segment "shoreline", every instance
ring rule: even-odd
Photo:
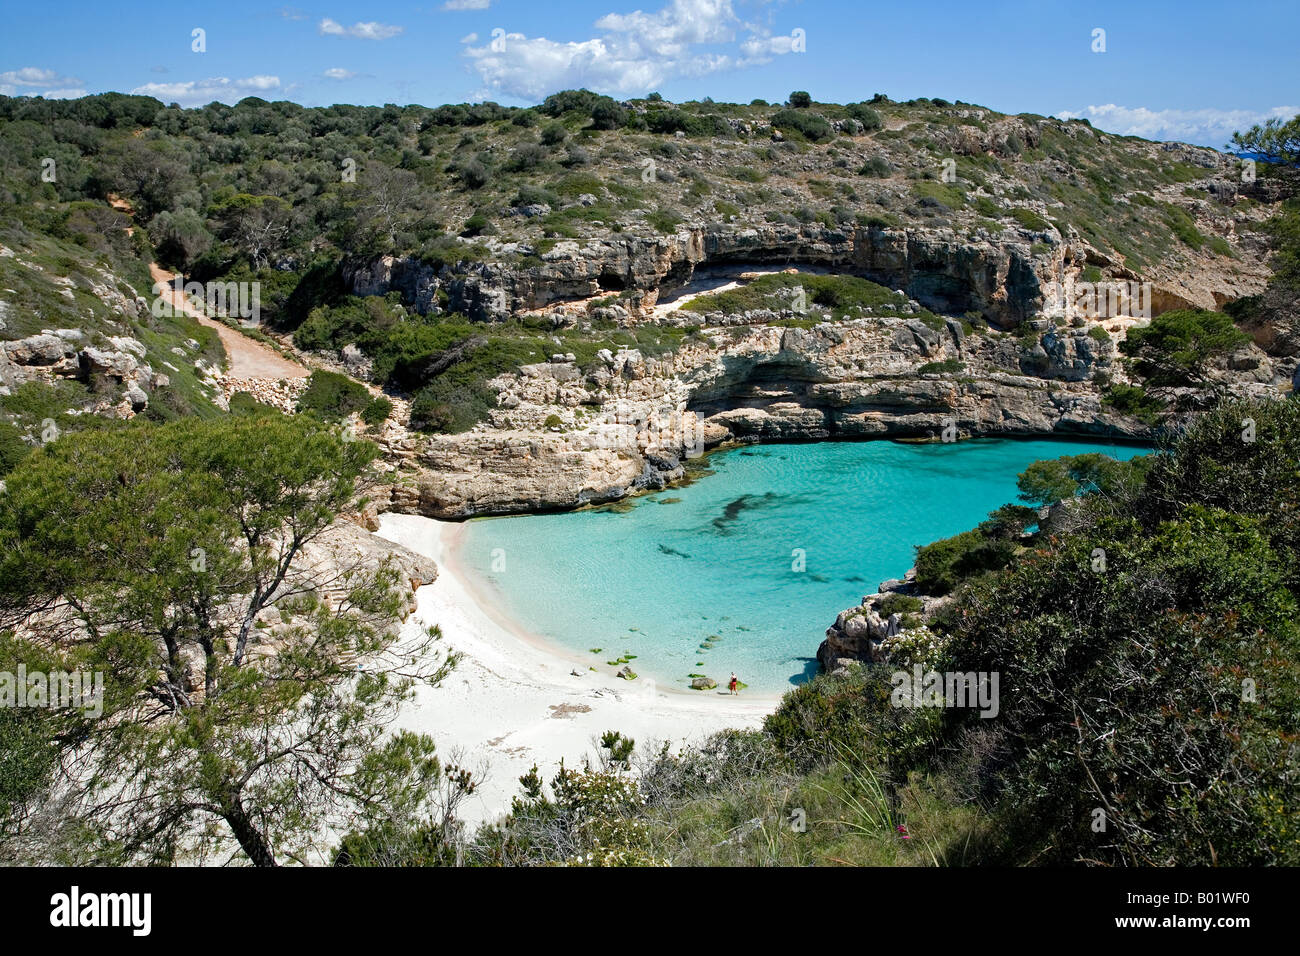
[[[416,591],[417,610],[402,624],[403,629],[439,626],[443,647],[463,657],[440,687],[418,689],[414,700],[400,711],[395,726],[433,736],[441,760],[474,771],[480,786],[461,808],[459,817],[471,825],[494,821],[509,810],[510,800],[520,792],[518,778],[534,765],[548,782],[562,762],[571,767],[598,752],[596,741],[605,730],[616,730],[635,739],[641,752],[666,741],[676,750],[723,728],[755,729],[779,704],[780,696],[731,696],[721,689],[700,692],[659,687],[649,681],[627,681],[586,669],[590,664],[528,632],[500,612],[456,562],[456,549],[465,524],[391,512],[380,515],[379,536],[432,559],[439,569],[436,580]]]
[[[490,592],[490,585],[466,569],[460,558],[463,537],[469,521],[448,522],[451,526],[440,531],[438,545],[441,557],[435,560],[439,567],[455,577],[460,588],[492,623],[537,652],[567,663],[585,674],[608,676],[591,668],[592,658],[547,637],[528,630],[524,625],[498,606],[496,596]],[[712,692],[693,690],[668,684],[648,676],[634,681],[614,680],[612,687],[634,689],[652,686],[658,696],[681,700],[707,699],[712,694],[727,696],[721,692],[722,684]],[[743,695],[749,700],[768,700],[775,708],[785,693],[762,693],[755,691]]]

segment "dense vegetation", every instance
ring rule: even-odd
[[[489,257],[527,271],[565,239],[674,232],[682,223],[761,222],[836,229],[948,224],[973,238],[1013,231],[1040,244],[1074,233],[1120,257],[1129,270],[1186,262],[1197,249],[1228,255],[1250,200],[1229,209],[1200,183],[1207,171],[1181,152],[1151,155],[1086,124],[1026,115],[1011,118],[971,104],[928,99],[827,104],[795,90],[787,104],[668,103],[655,96],[623,103],[579,89],[557,93],[532,109],[480,104],[311,108],[253,98],[187,110],[143,96],[106,94],[68,101],[0,97],[0,242],[40,267],[42,275],[0,256],[0,283],[26,301],[44,303],[7,324],[5,338],[70,325],[61,283],[70,279],[81,322],[94,335],[130,333],[146,343],[155,366],[169,361],[178,371],[150,413],[161,418],[204,410],[210,401],[192,366],[166,357],[190,339],[200,344],[194,358],[207,358],[213,342],[186,319],[147,321],[148,329],[111,329],[90,287],[105,269],[126,296],[147,295],[149,257],[200,281],[259,281],[262,321],[303,348],[335,351],[354,343],[374,362],[374,382],[415,397],[417,427],[458,432],[482,420],[493,406],[490,378],[558,351],[590,354],[619,344],[668,349],[674,342],[634,340],[600,327],[562,331],[505,323],[486,331],[449,309],[445,290],[419,315],[410,301],[390,306],[345,295],[343,268],[385,254],[405,254],[461,277]],[[1214,222],[1215,235],[1203,235],[1179,203],[1187,199]],[[1265,132],[1250,141],[1285,158],[1285,136]],[[128,238],[126,213],[107,204],[114,195],[129,201],[136,231]],[[942,163],[955,161],[955,181],[939,181]],[[823,303],[842,313],[852,300]]]

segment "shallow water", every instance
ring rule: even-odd
[[[664,686],[687,687],[691,673],[705,673],[722,683],[733,670],[756,693],[779,693],[815,674],[817,647],[840,610],[855,605],[884,579],[901,576],[913,563],[914,547],[972,528],[995,508],[1016,499],[1016,475],[1034,460],[1095,451],[1126,459],[1145,450],[1137,446],[1056,440],[976,440],[950,444],[907,444],[883,441],[758,446],[719,453],[708,460],[715,473],[690,485],[639,498],[630,508],[473,520],[465,532],[460,562],[484,592],[524,628],[586,655],[600,671],[623,654],[637,655],[630,665],[640,678]]]

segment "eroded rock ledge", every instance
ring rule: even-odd
[[[425,436],[394,429],[383,437],[393,469],[386,484],[373,490],[380,508],[450,518],[564,509],[610,501],[679,480],[687,458],[727,443],[878,438],[964,438],[980,436],[1077,436],[1150,439],[1151,427],[1102,405],[1104,383],[1123,379],[1113,340],[1088,329],[1048,329],[1040,344],[1027,352],[1013,335],[966,335],[955,321],[938,331],[915,318],[862,318],[810,327],[748,326],[708,329],[687,338],[677,352],[651,359],[634,350],[602,353],[594,364],[581,368],[563,357],[492,380],[500,401],[489,422],[461,435]],[[1221,374],[1232,392],[1267,396],[1291,376],[1293,360],[1273,359],[1252,346]]]
[[[927,308],[946,313],[978,312],[996,328],[1009,329],[1041,311],[1049,285],[1091,264],[1111,279],[1151,281],[1155,312],[1184,307],[1212,308],[1261,290],[1268,273],[1262,263],[1238,262],[1229,270],[1208,256],[1200,269],[1176,271],[1159,263],[1141,277],[1073,233],[1063,237],[1055,228],[989,231],[969,235],[948,227],[828,226],[761,223],[744,225],[690,224],[667,236],[614,236],[560,241],[539,256],[527,243],[495,244],[489,261],[440,264],[393,256],[345,265],[343,282],[354,295],[379,295],[398,291],[406,303],[421,313],[460,312],[483,322],[503,319],[514,313],[615,292],[624,293],[631,320],[635,321],[661,298],[688,284],[699,270],[743,263],[813,266],[855,275],[904,291]]]

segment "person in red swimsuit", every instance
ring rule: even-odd
[[[733,671],[730,678],[729,685],[730,694],[737,694],[738,684],[738,680]]]

